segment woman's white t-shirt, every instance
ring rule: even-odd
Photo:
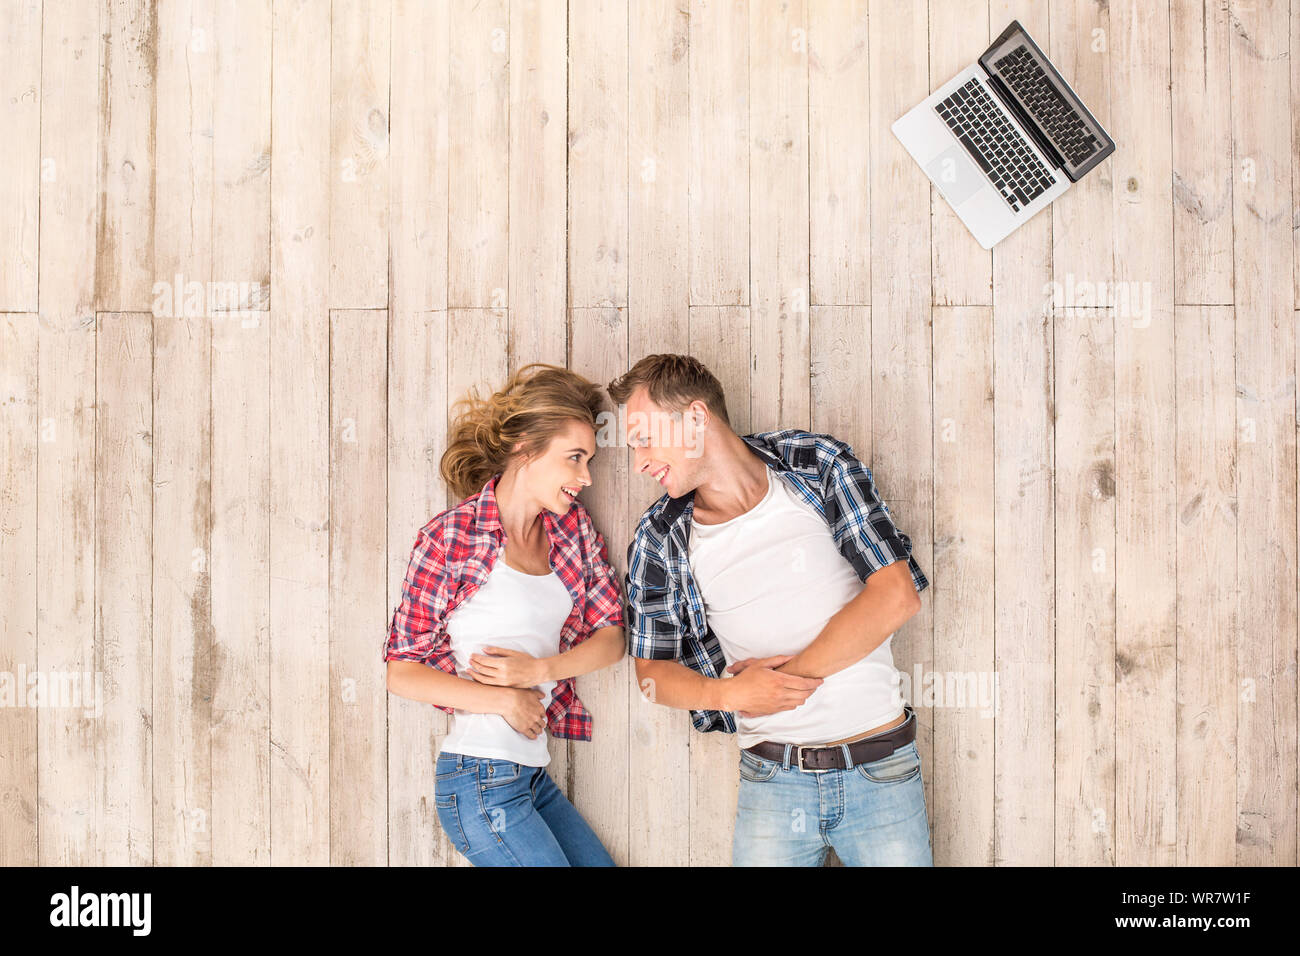
[[[825,519],[767,467],[768,486],[766,496],[751,510],[718,525],[691,522],[688,547],[690,569],[700,589],[709,626],[717,637],[728,665],[740,659],[797,654],[815,639],[830,619],[865,587],[846,558],[838,550]],[[751,719],[736,715],[738,742],[742,749],[762,741],[819,744],[850,737],[885,723],[904,712],[898,689],[900,679],[891,655],[892,634],[867,656],[831,675],[797,708]]]
[[[470,655],[483,652],[486,645],[522,651],[539,658],[557,655],[561,630],[573,607],[573,597],[555,572],[535,576],[508,566],[500,550],[485,583],[448,615],[446,629],[458,675],[469,680]],[[440,751],[506,760],[529,766],[545,766],[551,761],[545,731],[532,740],[512,728],[502,715],[472,713],[457,709],[452,718],[452,725]],[[544,695],[540,705],[547,708],[557,682],[549,681],[537,686]]]

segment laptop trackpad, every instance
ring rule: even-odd
[[[964,201],[987,184],[987,180],[960,144],[954,144],[930,161],[925,168],[926,173],[939,188],[949,203],[955,207]]]

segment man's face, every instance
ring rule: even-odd
[[[646,387],[639,387],[629,396],[626,410],[628,443],[633,449],[633,472],[649,476],[671,497],[679,497],[697,487],[701,468],[702,428],[698,417],[707,411],[702,402],[694,402],[685,414],[669,412],[656,405],[649,397]]]

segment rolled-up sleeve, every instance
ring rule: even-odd
[[[900,560],[907,560],[916,592],[924,590],[930,584],[912,554],[911,539],[896,527],[888,508],[879,495],[871,471],[853,453],[851,447],[843,444],[843,450],[834,458],[829,477],[828,509],[832,514],[832,532],[838,547],[853,566],[860,579],[865,582],[872,573]]]
[[[645,538],[639,533],[628,546],[628,570],[625,580],[629,653],[632,657],[666,660],[680,660],[683,656],[684,627],[677,617],[676,595],[668,586],[667,574],[663,564],[645,545]]]
[[[583,618],[588,633],[604,627],[624,625],[624,615],[621,589],[616,571],[609,563],[608,552],[604,538],[595,528],[585,509],[580,516],[582,534],[584,542],[584,574],[586,594]]]
[[[403,581],[401,598],[392,615],[383,657],[385,661],[409,661],[427,664],[451,674],[456,673],[453,655],[450,650],[445,624],[448,604],[455,585],[447,572],[445,551],[429,530],[421,529],[414,545]],[[436,705],[447,713],[454,713],[453,708]]]

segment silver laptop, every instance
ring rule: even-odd
[[[977,61],[955,76],[893,124],[892,130],[985,250],[1038,213],[1116,150],[1114,142],[1019,23],[1014,20]]]

